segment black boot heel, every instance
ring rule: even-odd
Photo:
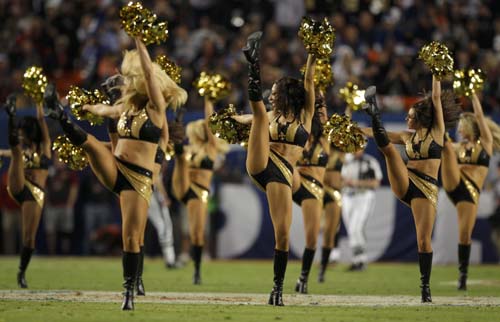
[[[278,306],[284,306],[283,299],[283,287],[279,285],[275,285],[271,291],[268,303],[269,305]]]
[[[28,288],[28,286],[27,282],[25,278],[25,272],[23,271],[18,271],[17,276],[17,283],[19,288],[23,288],[24,289]]]
[[[145,296],[145,289],[144,284],[142,278],[138,278],[136,282],[136,295],[139,296]]]
[[[307,294],[308,292],[308,284],[307,280],[305,280],[301,278],[299,278],[296,283],[295,287],[295,291],[298,293],[303,294]]]
[[[370,115],[372,120],[372,124],[373,136],[375,140],[378,147],[382,148],[386,146],[390,143],[388,136],[384,127],[382,123],[376,99],[376,86],[370,86],[365,90],[365,94],[364,96],[367,104],[363,106],[363,110],[369,115]]]
[[[123,293],[123,299],[121,309],[124,310],[134,310],[134,293],[133,280],[126,280],[124,283],[125,290]]]
[[[466,291],[467,289],[467,274],[462,274],[462,272],[459,276],[457,289],[462,291]]]
[[[430,289],[430,286],[427,284],[422,284],[421,287],[421,302],[424,303],[431,303],[432,301]]]

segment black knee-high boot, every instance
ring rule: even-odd
[[[44,95],[44,106],[47,116],[59,121],[60,125],[70,141],[75,145],[78,146],[82,145],[87,139],[87,133],[84,131],[77,125],[71,122],[71,121],[65,112],[64,108],[57,98],[57,93],[54,84],[48,84],[45,90]]]
[[[18,127],[16,119],[16,97],[14,94],[10,94],[7,98],[6,102],[4,107],[8,115],[8,143],[11,148],[16,146],[19,144]]]
[[[136,283],[136,294],[139,296],[144,296],[145,294],[145,290],[142,277],[143,273],[144,259],[144,246],[140,246],[139,260],[137,272]]]
[[[274,267],[273,265],[274,273],[274,285],[269,298],[268,304],[276,306],[284,306],[282,297],[283,293],[283,286],[286,269],[287,265],[288,257],[288,252],[285,251],[275,250],[274,259]]]
[[[302,264],[301,274],[297,282],[295,287],[295,291],[303,294],[307,294],[308,292],[308,279],[309,273],[311,268],[315,253],[315,249],[311,249],[305,248],[303,253]]]
[[[430,289],[430,279],[432,267],[432,261],[433,253],[431,252],[429,253],[419,253],[419,264],[421,276],[421,299],[422,303],[432,302],[431,294]]]
[[[201,272],[200,274],[201,261],[203,246],[199,246],[193,245],[191,249],[191,255],[194,263],[194,267],[193,284],[197,285],[201,284]]]
[[[366,89],[365,94],[365,99],[367,103],[364,108],[365,112],[370,115],[372,120],[372,124],[373,136],[375,140],[378,147],[382,148],[388,145],[390,141],[389,140],[385,129],[382,123],[376,99],[376,86],[371,86]]]
[[[25,278],[25,272],[28,266],[32,256],[34,249],[32,248],[27,247],[23,247],[21,251],[19,269],[17,275],[17,282],[19,287],[22,288],[26,288],[28,287],[27,282]]]
[[[252,101],[257,102],[262,100],[262,94],[260,74],[259,52],[260,48],[260,41],[262,36],[262,32],[258,31],[253,33],[248,37],[246,45],[243,49],[243,52],[249,64],[248,77],[248,90],[249,100]]]
[[[123,285],[124,289],[122,306],[122,310],[134,310],[134,288],[139,262],[140,253],[133,253],[124,251],[122,256],[123,272],[124,281]]]
[[[323,247],[322,250],[321,260],[319,273],[318,276],[318,281],[319,283],[323,283],[325,280],[324,276],[328,265],[330,254],[332,249],[331,248]]]
[[[459,271],[458,290],[465,290],[467,289],[466,282],[467,284],[467,280],[469,261],[470,257],[471,245],[459,244],[458,247],[458,255],[459,267]]]

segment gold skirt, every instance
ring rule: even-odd
[[[118,169],[118,176],[123,175],[123,176],[137,193],[147,201],[148,206],[153,192],[153,184],[152,177],[148,175],[152,173],[149,170],[143,169],[138,166],[117,159],[116,165]],[[145,173],[138,173],[139,170]]]
[[[324,189],[322,185],[315,178],[301,174],[300,177],[300,182],[303,187],[318,200],[322,202],[323,201],[324,193]]]
[[[264,170],[259,173],[255,174],[248,174],[257,187],[261,190],[265,192],[267,184],[271,182],[276,182],[281,183],[287,185],[291,187],[292,183],[293,168],[287,161],[287,160],[272,150],[270,150],[268,162],[267,166]]]
[[[324,187],[325,199],[329,198],[330,199],[336,204],[340,207],[342,207],[342,196],[340,191],[332,187],[327,186],[325,185]],[[326,200],[323,202],[326,203]]]
[[[464,184],[472,199],[474,204],[477,205],[478,205],[479,202],[480,192],[477,188],[475,184],[465,175],[461,172],[460,177]]]
[[[424,174],[418,173],[414,170],[408,169],[408,174],[410,182],[409,184],[408,191],[404,198],[401,200],[409,206],[411,206],[411,200],[415,198],[425,198],[429,200],[436,209],[437,206],[438,188],[436,180],[433,178]]]
[[[10,188],[8,186],[7,189],[8,193],[13,200],[20,206],[23,202],[27,201],[32,200],[36,201],[40,208],[43,208],[44,204],[44,200],[45,192],[42,188],[26,179],[25,181],[25,185],[22,191],[15,195],[11,192]]]

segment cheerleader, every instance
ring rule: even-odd
[[[209,189],[213,174],[214,163],[218,155],[223,155],[228,151],[229,147],[227,143],[216,137],[211,131],[208,126],[209,117],[213,112],[213,104],[209,99],[205,97],[204,107],[205,113],[205,119],[195,121],[188,124],[186,130],[187,137],[189,141],[189,146],[184,147],[181,142],[175,144],[176,161],[173,173],[172,181],[172,189],[174,196],[186,206],[188,215],[189,233],[191,244],[191,254],[194,264],[193,284],[201,284],[201,275],[200,270],[206,223]]]
[[[17,283],[20,288],[28,288],[25,273],[35,248],[35,241],[44,203],[46,181],[48,176],[48,169],[51,158],[51,143],[48,128],[45,121],[41,104],[36,103],[36,117],[24,116],[18,126],[16,119],[16,98],[12,93],[7,99],[5,109],[8,115],[8,139],[10,150],[5,150],[0,152],[2,156],[11,158],[8,171],[8,191],[13,200],[21,207],[22,221],[22,246],[19,268],[17,275]]]
[[[266,192],[275,236],[274,275],[274,284],[268,301],[269,305],[283,306],[282,294],[284,280],[288,258],[289,240],[289,234],[292,217],[292,185],[293,167],[302,155],[302,151],[308,139],[312,121],[315,112],[314,105],[314,71],[315,59],[312,55],[308,56],[303,83],[297,79],[286,77],[279,79],[273,86],[269,100],[273,109],[268,113],[263,102],[260,75],[259,51],[262,32],[255,32],[248,37],[247,45],[242,49],[249,64],[248,93],[253,116],[248,144],[248,150],[246,163],[247,171],[258,187]]]
[[[121,67],[121,71],[124,78],[124,84],[121,88],[122,97],[114,105],[107,107],[103,115],[112,118],[119,118],[117,126],[118,140],[112,152],[93,136],[86,133],[69,119],[58,99],[53,84],[48,84],[45,94],[45,104],[49,116],[57,120],[72,143],[83,148],[89,160],[90,165],[100,182],[119,196],[122,216],[124,294],[122,306],[123,311],[134,309],[133,299],[135,282],[139,264],[141,237],[152,192],[153,180],[154,159],[165,121],[165,109],[169,106],[175,109],[186,101],[187,95],[157,64],[152,62],[145,46],[139,37],[135,37],[136,50],[125,53]]]
[[[500,149],[500,128],[490,119],[485,117],[478,97],[473,93],[471,97],[474,113],[461,113],[457,130],[461,140],[454,145],[449,139],[445,141],[442,157],[441,175],[443,186],[448,196],[457,209],[459,237],[458,251],[459,271],[458,290],[467,290],[467,278],[471,245],[471,236],[476,219],[479,196],[488,172],[489,163],[493,150]]]
[[[441,160],[441,154],[443,147],[443,139],[446,128],[454,127],[457,120],[460,106],[456,103],[453,93],[446,91],[441,93],[441,83],[433,75],[432,86],[432,95],[418,102],[410,109],[406,118],[408,128],[413,131],[393,132],[387,132],[383,126],[375,98],[376,90],[374,86],[369,87],[364,94],[367,104],[364,109],[372,118],[372,129],[365,129],[365,134],[374,137],[376,144],[385,157],[389,182],[395,196],[411,208],[415,224],[416,230],[419,263],[421,276],[421,299],[423,303],[432,302],[430,287],[430,279],[432,264],[432,251],[431,240],[436,211],[438,187],[437,182],[437,176]],[[404,144],[409,161],[405,164],[394,144]]]
[[[300,276],[296,282],[295,291],[304,294],[308,294],[308,278],[314,257],[320,226],[324,194],[323,183],[330,147],[328,140],[323,134],[323,126],[327,121],[327,111],[324,99],[321,95],[317,95],[315,102],[315,106],[316,112],[313,118],[312,123],[311,134],[304,150],[302,159],[299,160],[297,171],[295,173],[292,187],[293,193],[292,197],[294,202],[301,206],[302,209],[306,243],[302,259],[302,267]]]

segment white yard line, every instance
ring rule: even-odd
[[[347,295],[310,295],[284,294],[285,305],[309,306],[353,306],[376,307],[401,306],[418,306],[422,305],[418,296],[397,295],[393,296],[369,296]],[[247,305],[266,305],[268,294],[222,293],[188,293],[166,292],[148,292],[145,297],[134,297],[137,303],[191,304]],[[96,291],[79,291],[61,290],[41,291],[19,290],[0,290],[0,300],[33,301],[54,301],[83,302],[121,302],[122,298],[120,292]],[[500,306],[500,297],[479,297],[457,296],[453,297],[435,296],[431,305],[446,306]]]

